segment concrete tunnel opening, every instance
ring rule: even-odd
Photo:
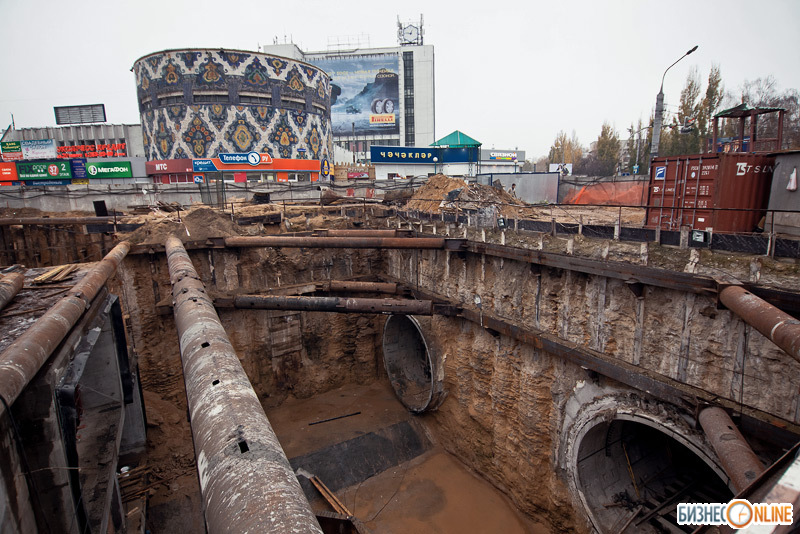
[[[399,400],[410,412],[419,414],[435,408],[441,400],[442,392],[442,382],[436,375],[436,365],[424,335],[420,320],[412,316],[400,315],[392,315],[386,321],[383,333],[383,352],[385,369],[390,382]]]
[[[670,533],[692,532],[695,527],[677,524],[676,505],[682,502],[729,502],[733,495],[717,466],[713,466],[683,436],[654,427],[650,420],[635,420],[627,417],[601,421],[587,431],[580,442],[574,475],[582,499],[595,528],[601,533],[639,532]]]

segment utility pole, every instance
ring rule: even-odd
[[[651,159],[658,157],[661,131],[662,126],[664,102],[663,85],[665,76],[668,70],[671,68],[685,57],[697,50],[698,45],[696,45],[688,51],[665,70],[663,75],[660,89],[657,96],[654,122],[654,126],[651,150]]]

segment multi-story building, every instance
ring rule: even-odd
[[[435,141],[435,115],[434,52],[433,45],[423,45],[424,32],[421,19],[419,24],[398,24],[398,46],[377,48],[363,47],[360,42],[340,41],[325,51],[302,51],[294,44],[276,44],[263,46],[263,52],[283,56],[310,63],[325,70],[331,76],[331,115],[334,143],[338,146],[354,153],[358,162],[369,162],[371,146],[387,146],[426,147]]]

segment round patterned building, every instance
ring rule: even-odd
[[[263,53],[218,49],[183,49],[162,51],[139,58],[134,65],[146,158],[151,161],[217,158],[222,154],[244,154],[255,152],[283,160],[332,160],[332,141],[329,75],[319,68],[304,62]]]

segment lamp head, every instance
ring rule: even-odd
[[[696,45],[685,54],[688,55],[692,53],[698,49],[698,45]]]

